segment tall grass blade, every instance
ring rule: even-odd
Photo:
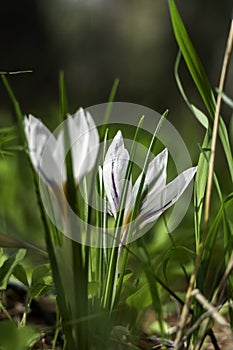
[[[39,208],[44,229],[45,235],[46,244],[50,260],[50,263],[52,268],[53,278],[57,292],[57,300],[62,317],[63,322],[64,326],[64,331],[66,335],[67,341],[67,346],[69,350],[75,349],[75,345],[73,341],[72,328],[68,324],[70,313],[67,306],[67,301],[63,287],[61,277],[59,273],[59,268],[58,266],[54,248],[53,241],[50,230],[45,211],[40,194],[37,176],[31,164],[31,166],[37,199]],[[18,119],[18,123],[21,137],[25,144],[27,143],[24,131],[23,124],[23,114],[19,104],[8,81],[3,74],[1,77],[4,84],[15,109],[16,114]],[[30,160],[28,153],[28,158],[30,162]]]
[[[191,41],[180,16],[176,6],[174,0],[169,0],[170,11],[173,28],[176,39],[187,66],[195,84],[200,94],[210,116],[213,120],[215,115],[215,110],[216,104],[213,92],[204,69],[198,56]],[[232,181],[233,183],[233,158],[226,126],[222,118],[220,118],[219,123],[219,128],[218,132],[224,149],[225,155],[227,159],[229,169]]]
[[[156,315],[158,318],[162,339],[164,339],[165,333],[165,329],[163,317],[162,305],[158,289],[158,283],[155,277],[154,273],[154,269],[151,263],[151,260],[144,243],[143,238],[140,238],[137,242],[138,252],[138,256],[140,260],[145,274],[148,282],[152,300],[152,305]]]
[[[88,275],[87,271],[88,257],[84,261],[82,245],[74,239],[71,244],[72,246],[72,259],[73,285],[75,296],[74,301],[75,305],[70,304],[72,312],[76,320],[88,315]],[[65,161],[67,174],[66,193],[67,200],[72,210],[77,214],[77,203],[76,188],[73,173],[73,169],[70,138],[68,124],[66,121],[67,115],[68,105],[66,91],[65,81],[63,72],[61,72],[59,77],[60,99],[60,112],[64,122],[64,143],[65,150],[68,150]],[[86,323],[81,323],[80,325],[74,328],[75,338],[79,348],[84,350],[87,349],[88,337],[86,336],[88,331]],[[71,222],[72,235],[75,239],[76,230],[80,230],[80,227],[76,227],[74,232],[74,228]]]
[[[115,247],[115,245],[121,245],[122,224],[123,224],[124,211],[125,203],[127,195],[129,180],[131,175],[133,163],[134,156],[135,154],[137,141],[140,129],[143,122],[144,117],[143,115],[139,122],[135,133],[130,152],[130,156],[128,164],[126,171],[123,188],[120,200],[119,210],[115,222],[115,230],[113,240],[113,247],[111,250],[107,269],[103,295],[102,302],[103,307],[108,310],[112,311],[113,307],[115,307],[116,287],[116,281],[118,270],[119,249],[122,247]]]
[[[184,25],[178,11],[176,6],[174,0],[169,0],[170,11],[173,28],[176,39],[183,56],[187,65],[191,75],[197,87],[205,105],[209,113],[213,118],[215,109],[215,102],[212,90],[207,77],[204,69],[191,41]]]

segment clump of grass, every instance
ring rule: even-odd
[[[232,192],[224,198],[218,180],[217,176],[214,171],[215,165],[216,142],[218,135],[221,141],[227,161],[229,174],[232,183],[233,179],[233,160],[228,131],[223,119],[220,115],[222,98],[229,60],[232,48],[233,36],[233,20],[231,23],[222,69],[218,90],[217,101],[215,102],[214,92],[211,88],[203,67],[197,55],[177,10],[174,1],[169,1],[172,22],[175,35],[181,54],[178,55],[175,70],[175,74],[178,86],[188,106],[195,116],[206,129],[206,132],[201,151],[195,185],[195,203],[196,209],[195,214],[196,260],[193,272],[190,278],[189,285],[186,295],[185,304],[181,316],[178,330],[175,341],[175,348],[180,349],[183,345],[183,335],[188,343],[189,348],[200,349],[207,334],[211,334],[212,340],[217,350],[218,346],[211,331],[211,318],[219,323],[228,330],[229,343],[233,341],[232,333],[230,324],[219,315],[219,308],[226,306],[231,302],[230,294],[226,299],[216,299],[216,295],[227,293],[228,288],[231,288],[231,280],[229,272],[229,264],[231,267],[231,256],[227,247],[232,246],[232,222],[230,218],[228,209],[232,204]],[[215,277],[208,300],[201,293],[205,293],[204,282],[204,278],[208,272],[211,260],[211,256],[215,248],[217,235],[222,231],[221,222],[223,225],[223,230],[224,240],[223,241],[225,258],[220,262],[221,266],[226,266],[228,279],[218,285],[216,275]],[[181,56],[182,55],[199,92],[209,115],[213,122],[212,128],[207,116],[189,101],[185,93],[179,76],[178,69]],[[211,198],[213,190],[213,184],[218,194],[220,210],[217,217],[212,224],[210,215],[212,206]],[[188,331],[188,335],[185,336],[188,317],[192,311],[192,323],[196,326],[191,326],[192,332]],[[232,325],[232,316],[229,308],[229,316],[230,322]],[[206,310],[208,310],[208,315],[203,316]]]
[[[30,162],[34,181],[34,189],[37,195],[38,207],[43,225],[47,252],[1,233],[0,242],[1,247],[21,248],[8,255],[2,250],[0,256],[0,292],[5,291],[10,278],[14,277],[24,285],[26,292],[24,312],[19,320],[15,320],[0,299],[0,309],[9,320],[0,324],[0,332],[5,333],[5,337],[1,337],[0,344],[6,350],[31,348],[40,338],[42,330],[36,331],[28,325],[28,314],[33,301],[44,295],[55,296],[57,309],[53,335],[52,349],[55,350],[59,333],[63,335],[62,347],[67,350],[140,348],[151,345],[177,349],[201,349],[208,335],[215,349],[220,349],[215,334],[215,324],[219,325],[229,342],[233,342],[232,326],[233,320],[231,291],[233,286],[232,273],[233,265],[232,244],[233,224],[231,215],[233,200],[233,191],[224,194],[215,170],[215,157],[217,136],[219,137],[227,162],[226,172],[233,183],[233,162],[229,131],[220,112],[222,100],[233,107],[233,101],[223,92],[233,37],[233,23],[231,26],[217,96],[211,87],[203,67],[184,26],[175,4],[174,0],[169,0],[170,11],[175,36],[180,49],[175,66],[175,75],[178,87],[189,109],[205,129],[205,135],[200,150],[194,193],[194,224],[189,223],[194,236],[195,246],[193,250],[184,244],[177,246],[171,235],[165,242],[160,252],[152,241],[141,238],[134,243],[125,240],[126,222],[128,239],[140,225],[140,215],[146,199],[158,178],[148,180],[149,154],[154,145],[159,127],[167,115],[166,111],[152,136],[137,193],[131,208],[128,204],[129,188],[133,192],[130,181],[133,170],[133,162],[136,152],[136,146],[143,123],[143,117],[139,119],[135,132],[130,153],[126,150],[121,133],[116,134],[112,145],[125,155],[127,162],[122,162],[117,152],[113,157],[107,146],[109,132],[108,119],[117,89],[118,79],[114,83],[104,121],[106,126],[100,130],[100,140],[104,143],[102,158],[109,157],[113,170],[116,163],[120,166],[112,175],[116,180],[119,171],[124,172],[122,189],[113,181],[113,187],[108,191],[109,182],[104,163],[99,169],[96,188],[100,199],[95,212],[80,199],[79,186],[82,186],[86,204],[95,188],[95,180],[89,188],[84,176],[77,182],[75,175],[75,160],[71,150],[66,158],[66,180],[62,188],[65,192],[65,197],[73,211],[81,215],[84,222],[80,227],[72,227],[72,238],[76,230],[85,233],[81,242],[68,238],[48,219],[39,190],[38,173],[46,183],[49,193],[60,199],[57,194],[60,190],[41,170],[32,158],[30,146],[30,120],[25,121],[23,113],[6,77],[6,72],[1,73],[2,81],[13,103],[18,120],[20,136]],[[185,93],[179,73],[180,58],[183,57],[206,108],[205,113],[190,102]],[[101,243],[99,248],[85,245],[85,234],[90,234],[88,225],[94,221],[97,227],[105,228],[112,227],[114,244],[108,247]],[[188,279],[188,287],[180,296],[176,283],[170,288],[167,276],[170,268],[170,274],[174,274],[178,263],[171,267],[170,262],[174,256],[180,257],[180,252],[189,258],[188,263],[180,263],[184,279]],[[141,336],[139,329],[141,317],[147,308],[151,307],[156,318],[156,337]],[[168,340],[168,327],[166,320],[165,309],[173,309],[178,304],[182,312],[172,341]],[[46,259],[46,263],[28,273],[23,263],[27,249],[32,249]],[[60,120],[67,120],[68,103],[63,72],[59,77],[60,97]],[[9,151],[4,145],[15,137],[15,129],[0,129],[0,154],[7,156]],[[216,272],[211,271],[212,262],[219,244],[223,255]],[[64,145],[69,144],[72,133],[68,126],[64,131]],[[214,208],[216,215],[212,215],[212,195],[215,190],[217,195]],[[207,289],[205,281],[211,273],[212,283]],[[166,230],[166,221],[164,230],[161,223],[156,228],[158,233]],[[33,118],[33,123],[43,129],[44,126]],[[67,209],[62,205],[63,215]],[[115,193],[111,199],[109,193]],[[162,265],[163,275],[159,270]],[[10,339],[10,332],[15,336]],[[25,123],[28,129],[25,134]]]

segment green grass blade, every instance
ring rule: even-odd
[[[106,125],[108,124],[110,115],[111,114],[112,104],[114,102],[116,94],[118,89],[119,83],[119,79],[115,79],[109,95],[108,102],[108,104],[107,109],[105,114],[104,123],[102,124]]]
[[[223,147],[224,151],[227,161],[231,177],[231,180],[233,184],[233,157],[230,144],[227,128],[222,118],[220,118],[219,123],[219,134]]]
[[[25,256],[26,252],[26,250],[24,249],[19,249],[19,250],[15,252],[11,255],[8,258],[3,264],[0,268],[0,290],[6,289],[7,287],[8,282],[10,278],[13,273],[14,268],[20,263]]]
[[[138,255],[148,282],[152,300],[152,305],[156,315],[158,318],[162,339],[164,339],[165,333],[165,329],[164,325],[163,316],[162,305],[158,290],[157,280],[155,278],[154,273],[154,269],[151,263],[151,260],[143,240],[143,238],[139,238],[141,239],[137,240],[137,244],[138,250],[137,248]]]
[[[223,92],[220,92],[217,88],[217,92],[220,94],[221,94],[222,99],[232,110],[233,108],[233,100]]]
[[[84,256],[86,251],[79,242],[72,240],[72,259],[73,281],[74,289],[76,292],[75,301],[75,305],[70,305],[75,318],[78,319],[88,315],[88,263],[89,259],[88,256]],[[60,112],[64,122],[64,132],[65,150],[68,150],[65,161],[67,175],[66,190],[67,200],[72,210],[77,214],[77,193],[73,171],[70,137],[69,133],[68,124],[66,121],[68,109],[65,81],[63,72],[61,72],[59,80],[60,86]],[[84,323],[74,328],[76,340],[80,348],[84,350],[88,348],[87,325]],[[76,227],[75,230],[71,223],[71,231],[75,238],[76,230],[83,229],[80,227]]]
[[[65,120],[66,117],[68,112],[68,104],[66,91],[65,80],[64,72],[62,71],[60,71],[59,78],[59,89],[60,105],[60,109],[61,121]]]
[[[205,251],[203,255],[203,260],[209,261],[208,260],[210,259],[210,255],[213,251],[214,241],[216,240],[217,232],[221,223],[225,218],[225,214],[228,209],[233,205],[233,193],[232,193],[227,196],[227,197],[223,202],[221,207],[218,212],[208,233],[207,239],[206,242],[206,246],[209,248],[205,250]],[[227,239],[226,238],[226,242],[225,249],[227,249],[230,242],[230,248],[231,246],[231,240]]]
[[[18,125],[20,133],[20,137],[22,138],[23,142],[25,142],[25,137],[23,125],[23,120],[24,116],[21,110],[20,105],[9,83],[5,75],[1,75],[2,80],[5,87],[12,102],[15,110],[18,121]]]
[[[201,224],[201,220],[203,212],[203,205],[208,173],[208,166],[210,155],[211,140],[211,136],[208,119],[203,112],[193,105],[192,105],[187,96],[184,90],[179,73],[179,68],[181,57],[181,52],[179,52],[175,63],[174,72],[177,85],[182,96],[185,102],[198,121],[202,124],[207,131],[204,139],[202,147],[202,151],[199,158],[195,184],[194,190],[195,212],[195,226],[196,246],[198,246],[200,241]],[[231,153],[229,140],[227,132],[226,127],[221,117],[220,120],[220,125],[219,132],[225,152],[229,165],[230,173],[233,174],[233,165]]]
[[[194,205],[195,209],[194,220],[195,229],[196,249],[199,245],[200,241],[201,230],[201,226],[203,214],[204,202],[206,187],[208,176],[208,161],[210,152],[211,140],[208,130],[205,135],[204,140],[202,146],[202,151],[200,154],[197,167],[197,172],[195,177],[194,188]]]
[[[121,196],[120,200],[119,209],[115,222],[115,230],[113,240],[113,245],[121,242],[122,226],[124,214],[125,200],[126,202],[129,180],[131,175],[134,157],[136,149],[139,132],[144,119],[143,115],[139,122],[135,133],[130,152],[130,156],[127,169]],[[117,270],[119,255],[119,247],[112,247],[111,251],[107,269],[103,295],[102,302],[103,307],[107,309],[112,311],[113,306],[116,306],[115,301],[116,293],[115,295],[116,282]]]
[[[169,0],[169,4],[172,23],[175,36],[180,49],[187,65],[189,69],[191,75],[197,87],[205,105],[210,115],[214,118],[215,108],[215,103],[213,93],[207,77],[204,69],[198,56],[197,55],[192,43],[186,30],[178,11],[176,6],[174,0]]]
[[[175,81],[176,79],[177,86],[186,104],[191,111],[199,122],[200,122],[205,129],[207,129],[209,128],[209,124],[208,119],[205,114],[201,111],[195,106],[190,102],[185,92],[179,73],[179,68],[181,60],[181,51],[179,51],[175,62],[174,69]]]
[[[176,6],[174,0],[169,0],[170,11],[173,28],[176,39],[180,50],[183,56],[185,61],[193,80],[212,119],[214,119],[215,113],[215,98],[206,74],[204,69],[198,56],[191,41],[180,16]],[[232,181],[233,183],[233,158],[228,135],[226,126],[222,118],[220,118],[219,127],[219,135],[224,149],[225,155],[227,159],[229,169]]]
[[[37,197],[38,204],[45,233],[46,244],[49,256],[50,263],[52,270],[53,280],[56,288],[57,294],[57,302],[64,326],[64,332],[66,336],[67,348],[68,350],[72,350],[75,346],[73,337],[72,328],[69,324],[70,316],[70,312],[67,304],[67,300],[64,288],[60,274],[60,271],[55,251],[57,249],[54,246],[53,238],[50,230],[45,211],[41,197],[39,188],[38,183],[35,172],[33,171],[35,189]]]
[[[31,165],[37,200],[39,208],[44,229],[45,235],[46,244],[52,270],[54,283],[57,291],[57,299],[60,311],[64,325],[64,331],[66,335],[67,341],[67,346],[69,350],[75,349],[75,345],[73,340],[72,329],[68,324],[70,313],[67,306],[67,302],[61,277],[59,271],[59,265],[58,267],[55,251],[54,244],[52,236],[47,219],[45,211],[40,194],[38,183],[37,175],[34,169]],[[23,119],[24,117],[19,104],[9,83],[4,75],[2,75],[1,78],[13,104],[18,119],[18,123],[21,137],[24,142],[27,142],[24,131],[23,124]],[[28,158],[30,162],[29,154],[27,153]]]
[[[208,232],[204,251],[202,261],[202,268],[204,276],[206,276],[208,272],[210,264],[211,259],[215,251],[215,246],[219,232],[221,232],[221,236],[223,231],[219,229],[223,226],[224,239],[224,251],[225,261],[219,262],[219,269],[225,263],[227,267],[232,251],[232,232],[230,229],[230,221],[227,217],[226,212],[232,208],[233,202],[233,193],[231,193],[222,203],[221,207],[218,212]],[[209,290],[210,295],[213,295],[218,285],[219,281],[217,281],[218,273],[215,273],[212,281],[212,285],[208,287],[210,291]]]
[[[104,117],[103,120],[104,118],[102,125],[99,130],[100,140],[103,140],[109,120],[111,113],[112,108],[118,88],[119,84],[119,79],[115,79],[109,95],[108,100],[108,101]]]
[[[165,111],[161,117],[155,130],[150,143],[146,156],[143,167],[142,174],[142,178],[139,187],[134,206],[132,212],[131,220],[129,226],[129,228],[127,234],[127,240],[130,241],[131,236],[133,232],[134,227],[134,222],[138,213],[138,212],[142,198],[142,192],[144,184],[145,179],[145,175],[147,171],[149,165],[150,155],[155,143],[157,135],[159,131],[163,121],[166,117],[169,111]],[[127,263],[129,250],[125,247],[125,249],[123,249],[122,256],[122,263],[121,261],[122,270],[119,275],[119,278],[116,292],[115,303],[115,308],[118,304],[122,287],[123,283],[125,268],[126,270],[126,265]]]

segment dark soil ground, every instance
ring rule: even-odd
[[[54,337],[54,333],[53,328],[55,324],[56,317],[55,302],[48,297],[42,297],[37,300],[32,302],[26,322],[41,331],[41,336],[38,342],[34,345],[33,349],[38,349],[43,350],[52,348]],[[2,301],[11,317],[17,321],[20,320],[25,309],[25,290],[14,284],[9,284],[9,285],[6,291],[2,293]],[[208,336],[205,343],[202,347],[202,350],[233,350],[233,343],[228,338],[225,330],[221,327],[214,325],[213,330],[214,337],[216,342],[213,345],[213,341]],[[120,349],[136,349],[141,350],[158,349],[156,350],[162,349],[161,340],[155,336],[148,336],[144,334],[136,339],[136,344],[132,344],[127,341],[121,345]],[[145,315],[142,327],[142,332],[147,330],[149,323],[153,322],[154,317],[152,312],[148,311]],[[57,336],[56,350],[62,350],[64,343],[62,332]],[[178,321],[176,316],[169,316],[169,323],[171,327],[175,328]],[[174,345],[172,340],[166,340],[165,343],[166,349],[174,349]],[[8,318],[4,312],[0,309],[0,321]],[[114,341],[111,350],[119,349],[119,344],[114,347]]]

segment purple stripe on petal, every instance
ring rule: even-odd
[[[118,208],[119,202],[119,196],[117,192],[116,184],[114,174],[114,160],[112,163],[111,177],[112,181],[112,187],[114,192],[114,196],[112,198],[116,209]]]
[[[175,196],[175,197],[166,203],[165,205],[158,209],[154,210],[153,209],[147,212],[143,215],[143,220],[146,220],[150,218],[155,215],[160,213],[160,215],[166,210],[168,206],[169,206],[176,201],[177,196]]]

